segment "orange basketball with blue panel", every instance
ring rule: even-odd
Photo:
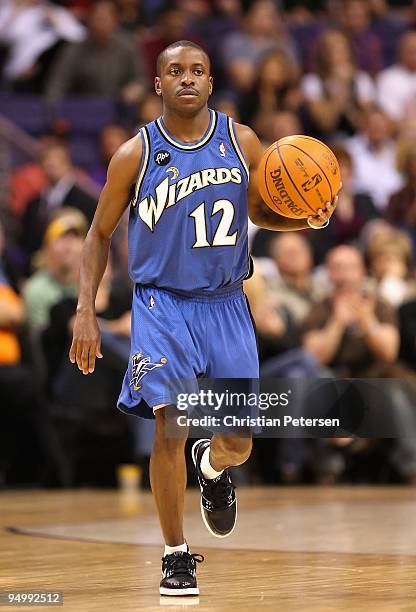
[[[341,187],[341,180],[339,164],[334,154],[326,144],[317,139],[303,135],[296,135],[283,138],[271,145],[264,153],[259,165],[257,178],[260,195],[266,204],[274,211],[286,217],[298,219],[304,219],[317,214],[318,209],[323,208],[337,195]]]

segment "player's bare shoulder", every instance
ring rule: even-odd
[[[142,142],[139,134],[122,144],[111,159],[108,169],[106,182],[100,196],[97,208],[92,225],[92,230],[97,232],[103,236],[110,237],[117,225],[124,211],[128,207],[132,187],[136,181],[140,167],[142,155]]]
[[[108,168],[107,183],[111,183],[131,185],[135,182],[140,167],[142,156],[142,140],[140,134],[138,134],[121,145],[112,158]]]
[[[235,123],[235,130],[238,141],[242,149],[249,164],[250,168],[256,168],[263,152],[263,148],[259,139],[255,132],[248,126],[243,124]]]

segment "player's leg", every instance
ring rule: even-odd
[[[177,427],[176,431],[173,431],[174,423],[168,423],[168,414],[174,407],[166,406],[155,409],[156,426],[154,444],[150,464],[150,477],[152,490],[158,511],[162,531],[166,545],[170,547],[177,547],[185,544],[183,533],[183,518],[184,496],[186,485],[186,466],[184,449],[188,433],[186,427]]]
[[[199,440],[193,445],[192,454],[201,490],[201,514],[207,529],[216,537],[226,537],[234,530],[237,517],[237,501],[230,473],[227,468],[243,464],[250,455],[252,447],[252,437],[249,429],[237,429],[224,433],[214,433],[211,440],[205,439]],[[240,293],[240,298],[224,301],[211,307],[207,319],[212,330],[215,330],[215,342],[212,343],[207,378],[232,378],[247,379],[246,391],[250,393],[254,388],[259,375],[259,370],[255,332],[245,295]],[[251,382],[254,378],[254,386]]]
[[[209,457],[207,454],[207,466],[205,469],[206,472],[210,467],[218,473],[231,466],[238,466],[243,464],[250,456],[252,448],[252,437],[250,432],[243,432],[245,433],[214,434],[210,443]]]
[[[150,466],[151,484],[166,545],[162,565],[162,580],[159,591],[165,595],[193,595],[198,593],[195,576],[195,565],[200,557],[190,554],[184,539],[182,522],[186,473],[184,451],[187,434],[186,427],[178,427],[178,431],[172,431],[173,423],[167,427],[169,413],[176,409],[177,391],[175,381],[186,381],[186,392],[192,392],[198,389],[194,371],[200,370],[199,353],[189,332],[176,298],[169,293],[152,288],[136,286],[133,300],[131,354],[118,405],[125,412],[148,417],[152,406],[156,422],[155,437]]]
[[[183,517],[184,499],[186,484],[186,466],[184,449],[188,433],[187,428],[175,426],[176,407],[172,405],[159,407],[154,410],[156,421],[155,439],[150,464],[150,477],[152,489],[158,511],[161,527],[165,542],[165,549],[162,561],[162,579],[160,583],[160,594],[178,596],[199,594],[196,577],[196,563],[203,561],[203,556],[191,554],[183,536]]]

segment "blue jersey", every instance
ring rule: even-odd
[[[215,294],[239,287],[249,272],[248,239],[247,235],[248,213],[247,195],[248,181],[248,167],[236,137],[233,120],[222,113],[210,110],[210,122],[207,131],[197,143],[189,144],[179,142],[168,132],[161,118],[141,128],[142,160],[130,208],[129,227],[129,270],[132,280],[137,283],[180,292]]]

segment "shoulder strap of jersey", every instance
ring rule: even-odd
[[[147,126],[143,126],[139,132],[142,142],[142,155],[141,162],[138,175],[135,186],[134,195],[131,204],[133,207],[136,206],[138,199],[141,185],[149,164],[150,152],[150,140],[148,131]]]
[[[247,180],[249,177],[249,168],[243,152],[238,142],[237,136],[235,130],[234,120],[230,117],[227,117],[227,127],[229,136],[233,147],[247,175]]]

